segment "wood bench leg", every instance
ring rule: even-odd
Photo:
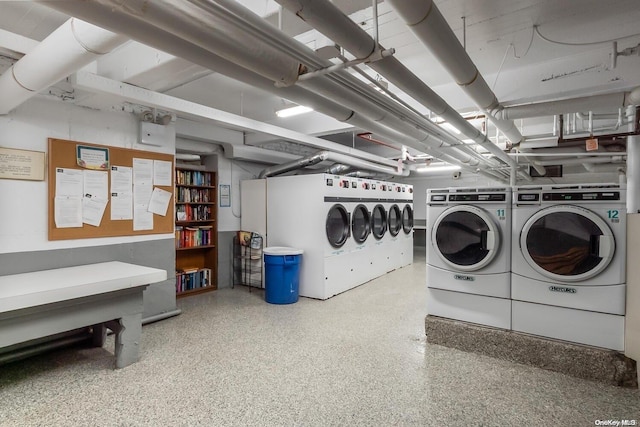
[[[124,316],[120,319],[108,322],[105,325],[115,333],[115,346],[116,368],[123,368],[138,361],[139,357],[139,348],[142,324],[141,323],[142,316],[140,312],[139,314],[128,315]]]

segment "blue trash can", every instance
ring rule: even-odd
[[[265,266],[265,301],[272,304],[290,304],[298,301],[299,293],[299,268],[303,251],[304,250],[286,247],[268,247],[263,250]]]

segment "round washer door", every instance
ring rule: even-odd
[[[602,218],[590,210],[581,207],[569,205],[559,205],[543,209],[537,212],[525,223],[520,236],[520,249],[525,259],[534,270],[549,278],[560,281],[574,282],[588,279],[595,276],[604,270],[610,262],[615,252],[615,240],[610,228]]]
[[[398,205],[393,204],[389,209],[388,214],[388,225],[389,233],[393,236],[398,236],[399,232],[402,227],[402,215]]]
[[[371,216],[371,221],[372,225],[371,227],[373,236],[378,240],[383,237],[387,230],[387,216],[385,208],[382,205],[378,204],[373,209]]]
[[[405,234],[409,234],[412,230],[413,226],[413,210],[411,206],[409,205],[405,205],[402,212],[402,227]]]
[[[352,217],[351,226],[352,234],[355,241],[360,244],[365,242],[370,233],[371,229],[371,217],[365,205],[359,205],[354,208],[352,213]]]
[[[327,238],[332,247],[339,248],[345,244],[350,234],[350,222],[349,213],[343,205],[337,204],[332,206],[327,215],[326,222],[326,232]]]
[[[460,205],[452,207],[446,210],[437,218],[432,230],[432,246],[444,262],[454,269],[462,271],[476,271],[489,264],[495,257],[499,250],[500,244],[500,233],[498,227],[487,212],[475,206]]]

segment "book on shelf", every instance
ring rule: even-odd
[[[176,271],[176,292],[178,293],[193,290],[210,286],[212,283],[211,279],[212,274],[212,270],[208,268],[203,268],[191,267]]]
[[[175,228],[176,238],[176,248],[186,248],[204,246],[212,246],[214,242],[213,239],[213,226],[178,226]]]

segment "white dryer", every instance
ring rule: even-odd
[[[366,261],[372,256],[370,243],[371,235],[365,238],[367,226],[371,227],[371,223],[366,221],[368,210],[363,202],[361,187],[356,178],[324,174],[315,174],[266,178],[267,246],[288,246],[304,250],[300,270],[300,283],[299,294],[306,297],[326,299],[364,283],[373,278],[371,269]],[[359,240],[354,239],[355,234]]]
[[[371,268],[374,273],[375,277],[385,274],[388,270],[389,258],[389,252],[387,244],[388,232],[388,220],[387,209],[385,201],[387,197],[388,187],[388,183],[378,180],[372,182],[372,197],[368,198],[367,203],[371,213],[371,232],[373,251]]]
[[[514,330],[574,342],[623,351],[624,345],[626,230],[626,191],[617,184],[593,184],[589,185],[524,186],[514,188],[513,197],[512,313]]]
[[[427,190],[427,280],[428,293],[427,312],[432,315],[507,329],[511,328],[510,272],[511,250],[511,188],[501,187],[497,188],[452,188]]]
[[[391,262],[390,264],[393,269],[402,267],[411,264],[413,260],[413,236],[412,232],[413,224],[413,186],[405,184],[392,184],[393,192],[393,197],[388,202],[388,227],[391,243]]]

